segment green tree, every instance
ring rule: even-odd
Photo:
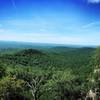
[[[18,80],[15,78],[8,77],[4,77],[0,82],[0,99],[3,100],[29,100],[27,99],[26,98],[24,94],[24,92],[25,88],[24,90],[25,82],[22,80]]]
[[[100,47],[97,47],[95,51],[93,56],[92,63],[93,70],[90,75],[88,86],[89,87],[89,91],[92,91],[92,93],[96,94],[97,98],[96,96],[97,99],[95,100],[100,100]]]
[[[6,71],[5,67],[1,62],[0,67],[0,78],[1,78],[6,75]]]

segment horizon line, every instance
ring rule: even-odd
[[[35,44],[33,43],[38,44],[46,44],[51,45],[49,44],[55,45],[59,45],[66,46],[70,45],[77,46],[92,46],[96,47],[100,46],[100,45],[92,44],[94,45],[90,44],[80,44],[74,43],[76,44],[70,43],[72,44],[67,43],[69,44],[65,43],[66,44],[60,43],[54,43],[50,42],[52,43],[48,42],[36,42],[24,41],[20,41],[8,40],[0,40],[0,42],[9,42],[22,43],[29,43],[33,44],[31,43]]]

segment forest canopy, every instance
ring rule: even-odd
[[[94,49],[96,48],[75,48],[59,47],[57,48],[53,47],[55,48],[39,49],[13,49],[10,53],[9,49],[2,51],[1,49],[0,54],[0,99],[5,100],[79,100],[77,99],[83,100],[90,97],[86,94],[88,94],[90,90],[94,93],[95,93],[100,90],[99,89],[99,73],[94,73],[94,71],[99,70],[99,61],[100,55],[99,57],[100,48]],[[98,99],[95,100],[99,100],[99,91],[97,95],[96,93]],[[94,81],[94,82],[91,81],[95,80]],[[94,91],[97,90],[96,92]]]

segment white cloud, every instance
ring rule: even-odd
[[[26,34],[15,34],[11,33],[7,34],[6,33],[4,34],[0,34],[0,40],[15,41],[30,42],[45,43],[52,43],[67,44],[95,44],[95,39],[93,39],[95,38],[91,39],[87,36],[87,38],[84,36],[69,36],[57,35],[53,34],[55,35],[47,34],[38,34],[34,33]]]
[[[12,41],[16,40],[17,41],[21,41],[26,42],[24,41],[29,42],[34,42],[49,43],[59,43],[63,44],[68,43],[79,43],[77,42],[81,41],[81,39],[77,37],[63,36],[59,35],[55,36],[57,35],[45,34],[38,34],[40,33],[36,34],[38,33],[23,34],[14,34],[8,33],[10,34],[0,34],[0,40],[11,40]]]
[[[88,3],[100,3],[100,0],[88,0]]]
[[[97,22],[92,22],[82,26],[83,29],[86,30],[92,30],[92,33],[94,30],[94,34],[96,32],[99,32],[100,26],[100,21],[95,21]]]

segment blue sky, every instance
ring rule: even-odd
[[[15,41],[35,42],[44,43],[49,43],[68,44],[73,44],[92,45],[100,45],[100,0],[0,0],[0,40]]]

